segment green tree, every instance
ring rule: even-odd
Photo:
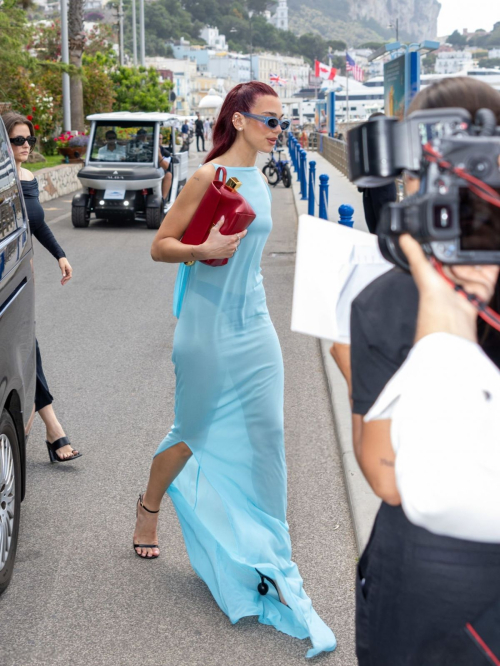
[[[161,112],[168,112],[171,106],[169,99],[169,92],[172,88],[171,81],[161,82],[157,71],[152,68],[147,69],[143,67],[119,67],[110,73],[110,79],[116,93],[116,97],[113,106],[113,110],[126,111]]]
[[[361,44],[356,48],[363,49],[369,49],[376,50],[381,47],[385,45],[385,42],[368,41]]]
[[[447,39],[447,43],[458,48],[461,47],[465,46],[467,42],[467,40],[466,36],[462,35],[457,31],[459,30],[455,30]]]
[[[482,68],[500,68],[500,58],[484,58],[479,61],[478,66]]]

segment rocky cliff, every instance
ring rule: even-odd
[[[441,6],[437,0],[315,0],[311,2],[304,0],[288,0],[290,24],[291,29],[298,34],[313,32],[320,34],[325,38],[342,39],[351,45],[371,40],[380,41],[395,37],[394,29],[388,29],[387,26],[399,17],[399,37],[404,41],[418,41],[435,38],[437,34],[437,19]]]
[[[437,20],[441,6],[437,0],[365,0],[350,2],[350,17],[356,21],[375,21],[380,25],[384,27],[391,23],[395,25],[395,20],[399,17],[399,27],[400,33],[405,33],[417,42],[426,39],[434,39],[437,35]]]

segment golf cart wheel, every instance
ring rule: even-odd
[[[17,547],[20,519],[21,497],[21,466],[18,437],[14,423],[9,413],[5,409],[0,418],[0,594],[2,594],[9,585],[13,572]]]
[[[266,176],[268,180],[269,184],[275,186],[279,181],[279,173],[276,167],[272,165],[267,165],[263,168],[263,172]]]
[[[163,207],[157,208],[153,208],[151,207],[146,209],[146,222],[147,228],[152,229],[158,229],[160,226],[163,219]]]
[[[283,185],[287,188],[291,187],[292,182],[292,178],[290,170],[287,164],[283,168],[282,177]]]
[[[89,226],[90,219],[90,215],[87,210],[85,206],[72,206],[72,223],[75,228],[85,228]]]

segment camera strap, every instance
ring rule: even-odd
[[[490,308],[487,304],[474,294],[467,292],[461,285],[457,284],[445,274],[442,264],[433,257],[431,257],[431,263],[443,279],[459,294],[475,307],[480,317],[495,330],[500,331],[500,315]]]

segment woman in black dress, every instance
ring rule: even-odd
[[[72,269],[64,253],[44,219],[44,212],[39,200],[38,182],[30,171],[23,168],[22,164],[26,162],[36,142],[33,125],[28,119],[21,115],[13,112],[8,112],[2,116],[9,137],[20,179],[31,231],[35,237],[57,260],[62,273],[61,285],[65,284],[72,278]],[[43,370],[38,342],[36,342],[36,382],[35,407],[46,427],[46,442],[51,462],[64,462],[78,458],[82,455],[72,447],[70,442],[57,418],[52,405],[53,400]]]

